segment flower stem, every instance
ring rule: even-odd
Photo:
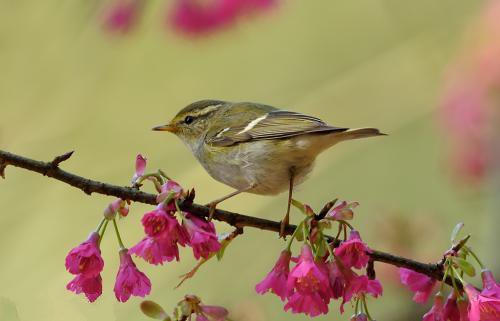
[[[335,245],[338,241],[339,238],[342,231],[342,225],[339,221],[338,225],[339,223],[338,228],[338,232],[334,239],[333,244],[334,247]]]
[[[485,266],[484,265],[478,257],[472,250],[470,247],[467,247],[468,252],[469,252],[479,265],[482,268],[480,269],[485,269]]]
[[[171,179],[163,170],[159,169],[158,168],[158,172],[160,175],[168,180],[172,180]]]
[[[335,255],[332,248],[328,242],[327,238],[323,236],[325,244],[326,242],[326,247],[328,251],[332,258],[332,259],[335,258]]]
[[[115,218],[114,220],[113,218],[113,222],[114,228],[117,238],[120,248],[121,249],[125,249],[125,247],[122,241],[118,228]]]
[[[101,228],[105,222],[106,220],[107,222],[106,218],[103,217],[102,219],[95,230],[96,233],[100,233],[99,232]]]
[[[452,266],[450,266],[453,271],[454,274],[459,280],[464,287],[465,283],[465,282],[456,269]]]
[[[144,180],[149,179],[154,183],[155,187],[159,193],[161,190],[161,185],[165,184],[164,183],[163,177],[158,173],[149,173],[141,176],[139,180],[138,179],[137,184],[141,184]]]
[[[105,220],[107,221],[105,222],[101,232],[100,235],[99,242],[99,246],[101,242],[104,235],[109,222],[109,220]]]
[[[181,210],[176,199],[175,198],[174,202],[176,209],[179,214],[182,218],[183,220],[185,217],[184,212]]]
[[[366,297],[363,293],[362,295],[362,302],[367,316],[370,321],[373,321],[373,319],[370,314],[368,308],[368,306],[366,302]]]
[[[441,283],[439,292],[442,292],[444,288],[445,282],[450,272],[451,267],[450,262],[451,261],[447,258],[444,264],[446,267]]]
[[[452,281],[452,283],[454,290],[458,291],[458,287],[456,283],[455,275],[455,271],[452,269],[450,271],[451,273],[450,274]]]
[[[349,227],[350,230],[354,230],[354,228],[351,224],[344,220],[342,220],[338,221],[345,225]]]
[[[303,220],[296,228],[288,241],[286,247],[286,248],[289,252],[291,250],[291,246],[293,241],[296,237],[299,231],[301,230],[305,220]]]

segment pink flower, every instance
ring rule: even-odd
[[[107,30],[115,32],[126,33],[134,26],[137,21],[139,13],[142,8],[142,4],[140,0],[117,0],[107,13],[105,14],[104,21],[104,26]],[[142,170],[142,174],[145,168],[146,160],[140,155],[138,155],[136,162],[136,174]]]
[[[157,202],[160,203],[164,201],[171,194],[172,194],[174,199],[178,199],[182,196],[183,190],[183,188],[176,182],[172,180],[168,180],[166,183],[161,186],[161,191],[160,193],[157,197]],[[175,206],[169,209],[173,211],[175,211],[176,210]]]
[[[203,317],[208,317],[209,320],[218,321],[225,321],[228,315],[228,311],[224,308],[219,306],[215,306],[200,304],[199,306],[201,310]]]
[[[500,284],[496,282],[496,281],[491,271],[486,269],[481,272],[481,275],[483,283],[483,289],[481,292],[482,295],[495,298],[500,300]]]
[[[443,320],[450,321],[460,321],[460,312],[458,308],[456,292],[452,291],[449,296],[448,296],[444,305],[443,312]]]
[[[330,287],[332,292],[332,298],[337,299],[343,297],[346,284],[346,278],[342,270],[346,267],[340,267],[336,261],[327,263],[328,273],[330,283]]]
[[[120,265],[114,288],[116,298],[121,302],[125,302],[129,299],[131,295],[136,296],[144,297],[150,293],[151,287],[150,281],[145,274],[137,269],[127,249],[120,250]]]
[[[129,249],[129,253],[137,256],[142,258],[149,263],[154,265],[163,264],[165,261],[169,262],[175,259],[175,260],[179,261],[179,252],[178,247],[176,242],[170,239],[166,238],[158,238],[146,236],[141,241],[131,248]]]
[[[71,291],[79,294],[83,292],[89,301],[90,302],[94,302],[102,293],[102,279],[99,273],[97,276],[90,276],[83,274],[78,274],[74,279],[67,284],[66,288]]]
[[[364,294],[369,294],[376,298],[382,295],[383,289],[381,283],[377,280],[371,280],[365,275],[358,276],[352,271],[352,275],[346,279],[346,285],[342,303],[339,310],[343,313],[343,305],[351,300],[355,295]]]
[[[500,82],[500,46],[498,40],[500,36],[500,5],[498,1],[487,1],[483,12],[469,32],[475,34],[464,45],[464,49],[450,67],[448,78],[441,105],[442,115],[441,119],[449,137],[451,151],[450,155],[459,178],[464,179],[469,186],[473,183],[481,183],[487,174],[495,165],[493,161],[495,157],[492,146],[498,146],[498,136],[495,131],[498,121],[498,97],[497,93]]]
[[[325,217],[334,220],[350,220],[352,219],[354,214],[352,209],[360,205],[356,202],[354,202],[349,204],[345,201],[343,201],[340,203],[328,212]]]
[[[66,257],[65,265],[68,271],[73,274],[83,274],[87,277],[96,276],[103,270],[104,264],[99,247],[99,234],[96,232],[92,232],[89,236],[87,240],[71,250]]]
[[[147,213],[143,216],[142,222],[144,227],[145,232],[148,236],[155,237],[159,237],[179,243],[182,246],[186,245],[189,241],[189,236],[185,228],[179,224],[177,220],[172,214],[168,213],[159,205],[156,209],[151,212]]]
[[[371,251],[366,244],[362,241],[358,232],[354,230],[351,230],[348,241],[342,243],[339,247],[334,250],[335,255],[342,261],[343,265],[349,268],[354,267],[360,269],[367,265],[369,258],[368,253],[371,253]]]
[[[179,260],[179,252],[177,244],[183,246],[187,244],[189,240],[189,236],[183,226],[181,226],[175,217],[167,212],[159,205],[155,210],[147,213],[143,216],[142,221],[146,235],[141,241],[130,249],[129,253],[137,255],[153,265],[161,264],[166,261]]]
[[[444,321],[443,301],[443,297],[439,292],[435,297],[434,301],[434,305],[431,308],[423,317],[423,321]]]
[[[463,298],[459,298],[458,300],[457,298],[457,305],[459,312],[460,317],[459,321],[470,321],[468,315],[469,306],[469,302],[468,300]]]
[[[140,154],[139,153],[136,157],[135,168],[135,177],[139,177],[143,175],[144,175],[145,170],[147,165],[147,159],[145,158]]]
[[[287,280],[289,273],[289,267],[291,256],[291,252],[287,250],[283,250],[273,268],[262,281],[255,286],[256,292],[263,294],[270,291],[280,297],[282,301],[289,296],[291,292],[287,285]]]
[[[103,214],[106,219],[111,220],[115,217],[117,212],[118,212],[121,217],[125,217],[128,215],[129,211],[126,201],[123,200],[119,198],[117,198],[107,206]]]
[[[295,313],[304,313],[311,316],[315,316],[321,314],[326,314],[328,311],[328,305],[331,295],[331,291],[328,276],[328,271],[324,263],[319,263],[315,262],[309,245],[304,244],[297,264],[288,275],[287,285],[290,292],[295,291],[288,299],[288,301],[284,308],[286,311],[290,309]]]
[[[488,296],[481,293],[477,290],[471,285],[467,284],[464,289],[469,299],[470,305],[469,309],[468,314],[470,321],[496,321],[500,320],[500,299],[492,296]]]
[[[195,258],[199,259],[200,257],[207,258],[213,253],[219,251],[221,245],[217,238],[215,227],[213,223],[187,212],[183,220],[183,225],[189,236],[189,245],[192,247]]]
[[[285,311],[291,310],[294,313],[303,313],[312,317],[328,313],[328,302],[317,292],[312,292],[304,293],[294,292],[288,299],[288,301],[284,308]]]
[[[149,236],[154,237],[158,237],[163,235],[169,232],[173,229],[178,222],[172,215],[168,214],[160,207],[159,207],[154,210],[145,214],[144,215],[141,220],[142,224],[143,224],[145,233]]]
[[[405,285],[413,292],[415,292],[413,299],[415,302],[423,304],[427,301],[433,290],[436,283],[436,281],[425,275],[405,268],[400,268],[399,271],[401,283]]]
[[[147,159],[145,158],[140,154],[139,153],[136,157],[135,166],[135,172],[131,180],[132,184],[135,184],[140,177],[143,176],[147,165]]]
[[[173,10],[169,19],[177,30],[190,35],[197,35],[202,34],[225,27],[234,23],[238,18],[246,13],[250,13],[259,10],[267,9],[275,4],[276,0],[213,0],[209,1],[185,0],[177,0]]]

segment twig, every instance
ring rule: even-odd
[[[87,194],[97,193],[117,197],[129,201],[133,201],[147,204],[156,205],[156,195],[140,191],[134,188],[109,184],[82,177],[63,170],[58,167],[59,163],[71,157],[70,153],[57,157],[51,162],[44,162],[31,159],[4,151],[0,150],[0,174],[9,165],[30,170],[66,183],[81,190]],[[373,250],[369,255],[373,261],[383,262],[394,266],[407,268],[438,280],[443,279],[443,270],[441,264],[423,263],[381,251]],[[265,219],[217,209],[213,217],[214,219],[225,222],[237,228],[250,227],[280,233],[280,222]],[[188,199],[180,203],[179,207],[183,210],[198,216],[208,217],[209,213],[209,208],[192,202],[193,192]],[[293,225],[287,225],[285,231],[286,235],[291,235],[297,226]],[[451,279],[448,279],[446,283],[451,284]]]

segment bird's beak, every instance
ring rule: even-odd
[[[168,125],[163,125],[157,126],[152,128],[153,131],[166,131],[174,133],[178,131],[177,126],[170,124],[166,124]]]

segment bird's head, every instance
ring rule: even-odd
[[[220,109],[228,103],[224,101],[214,100],[202,100],[190,104],[181,110],[168,124],[154,127],[153,130],[158,131],[167,131],[173,133],[177,136],[187,145],[193,150],[200,142],[208,130],[214,117]]]

